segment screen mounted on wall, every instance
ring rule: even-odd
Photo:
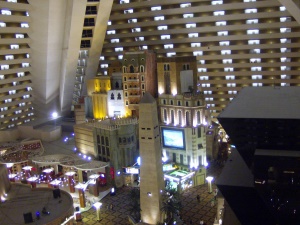
[[[185,150],[185,140],[184,131],[183,129],[169,128],[163,127],[161,128],[162,134],[162,141],[163,147],[167,148],[171,148],[181,150]]]

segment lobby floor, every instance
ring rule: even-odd
[[[129,193],[132,187],[124,187],[117,190],[115,196],[107,195],[106,194],[109,187],[104,187],[105,190],[101,190],[102,194],[97,198],[87,193],[87,199],[93,201],[93,202],[99,198],[102,204],[100,212],[101,221],[97,221],[96,212],[95,208],[88,205],[85,209],[81,209],[82,218],[82,222],[77,222],[76,225],[130,225],[128,215],[130,214],[129,205],[130,201]],[[181,216],[182,220],[178,220],[176,224],[181,225],[200,224],[200,220],[204,221],[206,225],[213,225],[217,212],[217,202],[212,207],[211,201],[214,197],[214,191],[210,195],[208,192],[208,185],[207,183],[203,185],[191,188],[183,192],[182,197],[182,201],[183,207],[181,211]],[[45,150],[45,154],[55,154],[59,153],[72,154],[76,154],[73,150],[75,145],[74,140],[70,139],[66,144],[64,141],[65,137],[71,137],[71,133],[64,133],[61,139],[48,143],[43,143]],[[211,165],[207,170],[207,176],[213,176],[214,178],[212,185],[212,190],[216,189],[215,183],[223,167],[216,165]],[[77,196],[75,196],[74,206],[79,206],[76,203]],[[200,196],[200,202],[198,202],[197,197],[198,193]],[[113,205],[113,210],[109,209],[111,204]]]
[[[181,213],[182,221],[178,220],[176,224],[184,224],[188,225],[193,224],[200,224],[200,220],[204,221],[206,225],[213,225],[214,223],[217,211],[217,202],[213,206],[211,202],[214,198],[214,192],[208,194],[208,184],[203,185],[191,188],[183,192],[182,197],[182,201],[183,207]],[[100,211],[100,215],[101,221],[97,221],[95,208],[93,207],[86,211],[82,213],[82,222],[76,224],[93,225],[99,224],[104,225],[126,225],[130,224],[129,222],[128,215],[130,214],[129,205],[130,201],[129,193],[132,187],[124,187],[117,190],[116,195],[112,196],[108,195],[101,200],[102,206]],[[215,177],[215,179],[212,183],[212,190],[216,189],[215,182],[221,171],[221,167],[217,166],[211,166],[208,170],[208,175]],[[200,202],[198,202],[197,197],[198,193],[200,196]],[[113,209],[111,211],[110,206],[113,205]]]

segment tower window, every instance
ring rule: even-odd
[[[183,64],[183,70],[189,70],[190,69],[190,65],[188,64]]]
[[[83,30],[82,34],[82,38],[88,37],[92,37],[93,35],[93,34],[92,30]]]
[[[85,12],[86,15],[97,14],[97,10],[96,6],[87,6],[86,9],[86,14]]]
[[[84,26],[95,26],[94,18],[85,18],[84,21]]]
[[[90,46],[90,40],[82,40],[81,43],[81,48],[90,48],[91,44]]]
[[[164,71],[170,71],[170,65],[168,64],[164,64]]]

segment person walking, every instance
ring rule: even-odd
[[[200,195],[198,193],[197,198],[197,200],[200,204]]]
[[[214,191],[214,200],[216,200],[218,192],[218,191],[217,187]]]

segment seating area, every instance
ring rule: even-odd
[[[12,142],[2,143],[0,146],[0,161],[3,163],[17,163],[24,162],[28,161],[29,158],[34,156],[41,155],[44,153],[44,149],[42,144],[40,140],[29,140],[31,141],[16,142]]]

